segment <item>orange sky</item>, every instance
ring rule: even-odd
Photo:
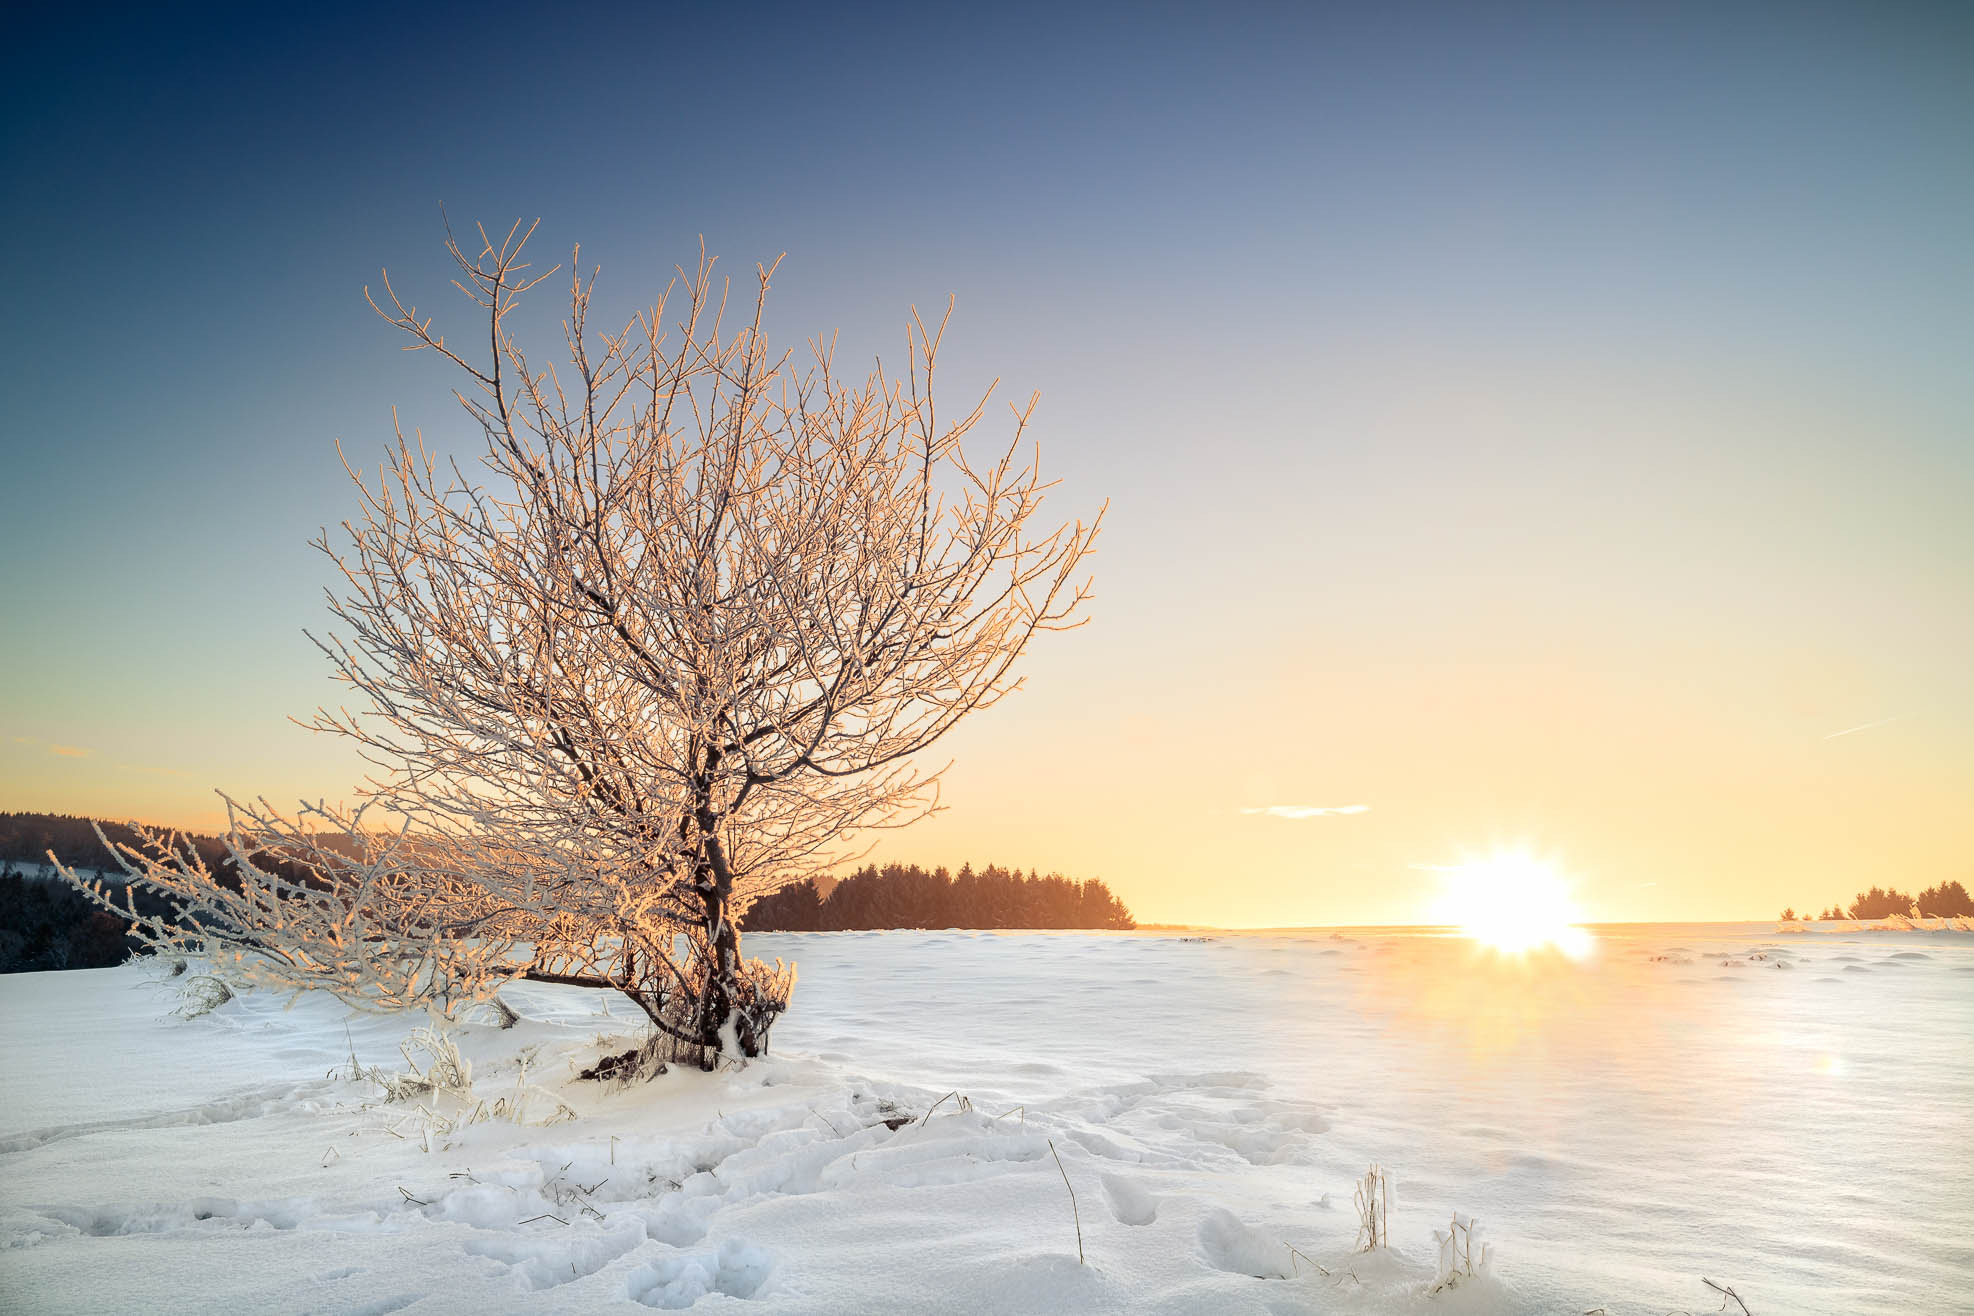
[[[1422,397],[1392,408],[1379,370],[1315,370],[1329,410],[1273,450],[1187,443],[1188,417],[1138,431],[1151,450],[1174,452],[1171,486],[1151,490],[1088,458],[1087,439],[1042,412],[1044,453],[1069,475],[1054,504],[1070,513],[1112,495],[1089,626],[1037,640],[1026,688],[951,736],[946,813],[885,840],[878,855],[933,864],[994,861],[1107,879],[1141,919],[1236,926],[1424,921],[1442,866],[1498,846],[1526,847],[1560,862],[1591,920],[1761,917],[1845,899],[1872,883],[1912,888],[1974,876],[1974,635],[1965,462],[1879,469],[1872,440],[1886,425],[1873,398],[1799,380],[1802,397],[1757,380],[1636,397],[1636,376],[1574,372],[1572,392],[1557,396],[1539,362],[1462,376],[1448,361]],[[45,664],[10,675],[0,785],[3,806],[214,825],[213,787],[283,800],[341,794],[355,775],[343,753],[284,720],[336,691],[300,630],[319,571],[301,561],[283,610],[159,624],[170,644],[45,643]],[[1275,806],[1364,809],[1295,819],[1247,811]],[[213,571],[236,549],[212,543]]]
[[[1251,578],[1210,596],[1136,561],[1159,532],[1123,502],[1096,566],[1100,589],[1090,626],[1037,643],[1027,688],[951,736],[945,813],[884,841],[878,856],[945,864],[995,862],[1106,878],[1142,919],[1231,926],[1424,921],[1438,886],[1433,869],[1497,847],[1531,848],[1566,869],[1586,917],[1597,920],[1769,917],[1785,904],[1821,907],[1877,882],[1913,889],[1974,869],[1974,769],[1966,689],[1947,655],[1974,652],[1974,611],[1950,607],[1953,582],[1866,564],[1845,572],[1839,544],[1821,561],[1787,562],[1788,553],[1699,551],[1652,565],[1660,541],[1629,539],[1621,511],[1597,534],[1559,535],[1551,517],[1497,489],[1502,523],[1457,551],[1424,525],[1380,548],[1328,543],[1363,527],[1288,529],[1322,544],[1324,565],[1299,581],[1277,544],[1256,559]],[[331,690],[300,636],[254,631],[268,652],[263,681],[232,688],[190,678],[174,688],[61,692],[15,724],[43,732],[0,741],[0,795],[7,807],[153,818],[209,828],[218,817],[210,790],[335,797],[353,776],[339,749],[281,720]],[[1403,553],[1412,571],[1353,579],[1345,558]],[[1361,810],[1299,817],[1252,812],[1278,806]],[[1916,538],[1925,505],[1906,504]]]

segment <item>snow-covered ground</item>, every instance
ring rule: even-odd
[[[349,1077],[350,1059],[403,1070],[397,1046],[417,1020],[354,1015],[329,999],[243,996],[200,1018],[176,1019],[153,966],[0,978],[0,1307],[13,1312],[507,1312],[698,1307],[735,1312],[1538,1312],[1715,1310],[1702,1276],[1733,1285],[1757,1314],[1974,1310],[1974,936],[1711,925],[1604,929],[1592,959],[1502,958],[1457,939],[1398,931],[1102,935],[899,933],[750,935],[748,952],[799,960],[802,977],[769,1059],[720,1075],[677,1073],[629,1089],[573,1081],[573,1068],[630,1042],[633,1013],[599,994],[529,984],[503,993],[524,1022],[460,1030],[480,1099],[511,1095],[520,1069],[579,1113],[547,1126],[494,1120],[428,1136],[408,1107]],[[1493,1273],[1429,1296],[1440,1230],[1455,1210],[1478,1217]],[[1374,1161],[1392,1175],[1391,1250],[1358,1256],[1351,1186]]]

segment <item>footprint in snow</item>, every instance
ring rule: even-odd
[[[1201,1219],[1198,1233],[1201,1250],[1208,1264],[1222,1271],[1264,1278],[1289,1278],[1288,1255],[1282,1243],[1243,1223],[1225,1209],[1215,1208],[1207,1212]]]
[[[628,1280],[627,1297],[646,1306],[663,1309],[685,1309],[713,1292],[740,1299],[752,1298],[766,1282],[775,1264],[769,1253],[736,1238],[722,1244],[717,1252],[665,1258],[640,1269]]]
[[[534,1291],[547,1290],[592,1275],[645,1242],[646,1232],[637,1222],[603,1235],[531,1237],[497,1234],[490,1238],[469,1238],[463,1248],[468,1254],[487,1257],[508,1266],[517,1279]]]
[[[352,1310],[348,1316],[388,1316],[411,1306],[419,1301],[425,1294],[400,1294],[367,1303]]]
[[[1135,1181],[1120,1175],[1105,1173],[1101,1177],[1105,1197],[1113,1215],[1120,1223],[1131,1226],[1143,1226],[1153,1223],[1157,1214],[1157,1199],[1141,1185]]]

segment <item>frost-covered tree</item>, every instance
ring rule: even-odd
[[[476,465],[443,460],[401,429],[374,476],[351,467],[361,511],[318,545],[338,566],[334,630],[317,641],[358,706],[322,711],[312,725],[355,744],[372,768],[354,812],[233,805],[227,864],[211,866],[161,838],[120,852],[137,884],[170,896],[185,917],[133,919],[153,948],[214,954],[250,980],[327,989],[364,1006],[456,1008],[518,977],[622,990],[662,1032],[702,1057],[758,1053],[792,986],[792,969],[742,960],[736,919],[756,897],[842,862],[847,837],[919,817],[936,803],[937,776],[912,762],[963,718],[1019,686],[1013,668],[1037,631],[1071,626],[1089,588],[1080,571],[1102,519],[1037,528],[1045,490],[1025,434],[1034,403],[1013,410],[1011,436],[982,460],[963,448],[987,401],[951,422],[935,414],[932,377],[942,332],[911,316],[906,371],[844,379],[820,339],[801,368],[770,349],[760,318],[774,266],[760,267],[751,315],[735,316],[706,256],[617,334],[590,330],[593,273],[570,281],[565,365],[540,368],[522,352],[509,315],[537,283],[522,256],[532,230],[516,225],[498,245],[481,229],[475,255],[447,234],[459,286],[480,309],[478,335],[448,340],[386,281],[372,305],[411,340],[461,372],[457,396],[485,441]]]

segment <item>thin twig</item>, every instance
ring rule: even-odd
[[[1718,1284],[1703,1276],[1703,1284],[1725,1296],[1720,1310],[1726,1311],[1726,1300],[1731,1299],[1740,1307],[1745,1316],[1753,1316],[1748,1307],[1731,1285],[1725,1286]]]

